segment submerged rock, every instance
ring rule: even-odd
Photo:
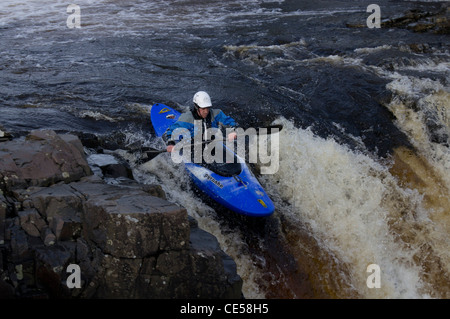
[[[416,9],[409,10],[398,16],[394,17],[390,17],[382,19],[380,24],[381,28],[405,28],[415,32],[429,32],[439,34],[450,34],[450,22],[448,18],[450,9],[450,5],[447,3],[442,3],[438,9],[427,11]],[[366,28],[367,26],[366,21],[347,23],[346,26],[353,28]]]

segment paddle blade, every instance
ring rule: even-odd
[[[149,161],[153,159],[160,154],[166,152],[166,150],[160,150],[152,149],[147,147],[143,147],[142,150],[141,157],[135,162],[139,165],[140,165]]]

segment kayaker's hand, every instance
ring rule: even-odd
[[[228,140],[231,142],[237,138],[237,133],[235,132],[230,132],[232,133],[228,134]]]
[[[174,147],[174,145],[168,145],[166,149],[168,153],[169,152],[170,154],[170,151],[171,153]]]

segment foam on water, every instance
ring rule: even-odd
[[[323,139],[314,135],[311,131],[295,128],[289,121],[281,120],[285,127],[280,136],[280,170],[274,175],[265,177],[267,185],[271,185],[271,191],[275,190],[282,200],[287,201],[292,205],[292,209],[287,211],[288,217],[308,225],[323,249],[330,252],[330,256],[337,255],[340,262],[346,269],[333,269],[331,261],[322,276],[328,282],[339,282],[343,273],[348,271],[347,284],[364,297],[371,298],[420,298],[446,296],[445,292],[434,290],[435,281],[426,279],[439,273],[430,273],[427,269],[430,260],[438,260],[444,265],[445,273],[440,279],[448,277],[449,256],[445,242],[446,234],[434,225],[422,202],[423,198],[419,191],[400,186],[396,177],[390,174],[389,165],[383,164],[362,153],[356,153],[330,139]],[[367,274],[366,269],[369,264],[376,264],[381,267],[381,289],[369,289],[366,285]],[[429,257],[422,251],[424,245],[432,247]],[[351,296],[351,292],[338,291],[341,297]],[[299,247],[305,243],[298,243]]]
[[[230,22],[235,26],[248,24],[260,20],[265,22],[272,21],[281,17],[300,16],[327,16],[341,13],[358,12],[361,8],[355,8],[312,10],[301,10],[289,12],[274,8],[263,7],[269,1],[259,0],[232,0],[224,2],[220,0],[208,1],[196,1],[194,5],[185,0],[173,1],[155,0],[151,1],[139,0],[129,4],[119,1],[103,0],[99,1],[83,0],[73,2],[81,8],[81,27],[77,32],[84,33],[85,37],[94,38],[101,35],[127,36],[140,36],[176,30],[181,37],[191,36],[188,29],[193,27],[216,28],[226,27]],[[11,24],[15,24],[17,31],[16,38],[25,38],[32,34],[38,39],[45,37],[45,41],[57,41],[64,42],[68,39],[52,36],[54,31],[65,31],[66,27],[66,21],[70,13],[66,12],[69,3],[61,0],[33,0],[29,1],[15,0],[5,0],[0,3],[0,27],[7,27]],[[284,1],[275,1],[281,3]],[[21,26],[20,30],[17,26]]]
[[[387,87],[396,92],[397,96],[387,105],[396,117],[396,125],[405,132],[416,149],[414,153],[402,150],[396,153],[397,158],[404,164],[399,170],[405,171],[403,166],[407,167],[406,171],[414,177],[410,184],[424,194],[424,203],[431,211],[430,217],[436,224],[436,228],[447,234],[450,230],[450,150],[449,146],[450,140],[450,92],[449,88],[438,82],[425,78],[417,78],[411,76],[392,81]],[[449,270],[448,255],[447,262],[444,267]]]
[[[260,176],[261,183],[275,202],[277,213],[294,225],[306,225],[309,232],[317,242],[322,252],[309,261],[317,270],[309,276],[321,285],[337,287],[334,292],[336,297],[391,298],[437,298],[448,297],[448,285],[444,284],[450,275],[450,255],[448,251],[446,230],[438,225],[440,221],[426,203],[423,190],[404,184],[395,170],[397,158],[387,161],[359,152],[354,151],[332,139],[326,139],[316,136],[311,130],[296,128],[292,122],[282,118],[276,122],[284,124],[284,128],[280,133],[280,168],[276,174]],[[262,282],[263,275],[240,232],[235,229],[224,228],[214,210],[199,199],[192,188],[187,174],[183,166],[174,164],[167,153],[133,169],[135,178],[141,182],[161,184],[170,201],[185,207],[190,215],[198,220],[200,227],[216,236],[221,246],[237,263],[238,272],[244,281],[243,293],[248,298],[264,298],[266,293],[264,287],[272,284]],[[369,264],[378,264],[381,270],[381,288],[368,289],[367,284]],[[313,247],[303,240],[295,244],[299,252],[296,258],[303,259]]]
[[[141,35],[152,31],[161,30],[168,31],[172,29],[180,30],[192,26],[203,26],[211,28],[226,24],[228,19],[239,17],[240,23],[246,23],[245,16],[272,14],[271,10],[266,11],[259,8],[261,1],[257,0],[248,1],[236,0],[224,2],[220,1],[199,1],[192,5],[185,1],[165,1],[161,0],[149,1],[142,0],[136,1],[131,5],[118,1],[104,0],[100,1],[80,0],[75,2],[81,9],[81,30],[86,30],[90,33],[99,32],[103,34],[124,35]],[[71,12],[67,12],[68,3],[61,0],[24,1],[18,0],[5,0],[0,3],[0,26],[7,26],[11,23],[18,23],[30,27],[19,30],[25,34],[43,31],[47,32],[66,28],[66,20]]]

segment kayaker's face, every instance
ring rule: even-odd
[[[209,112],[209,108],[198,108],[197,111],[198,115],[202,118],[204,119],[208,116]]]

